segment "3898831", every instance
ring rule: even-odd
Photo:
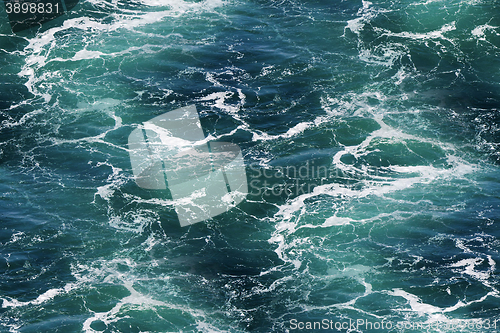
[[[5,6],[7,14],[29,14],[27,13],[36,14],[56,14],[61,12],[63,10],[60,7],[59,3],[44,2],[42,1],[38,2],[22,1],[18,1],[14,2],[6,2]]]

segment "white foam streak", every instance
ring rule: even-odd
[[[2,305],[3,308],[7,308],[12,307],[12,308],[33,305],[39,305],[53,299],[60,294],[67,293],[77,288],[77,284],[72,283],[68,283],[64,288],[58,288],[50,289],[45,292],[37,297],[36,299],[29,301],[22,302],[15,299],[9,297],[5,298],[0,297],[3,302]]]
[[[392,291],[388,291],[387,294],[392,296],[401,297],[407,300],[412,312],[416,312],[420,316],[427,316],[428,318],[425,324],[432,323],[438,321],[442,323],[454,323],[457,328],[459,323],[463,327],[467,327],[466,323],[471,322],[475,323],[477,322],[481,322],[482,319],[455,319],[449,318],[444,314],[449,313],[457,310],[472,305],[470,304],[480,303],[490,296],[499,297],[494,293],[490,292],[479,299],[467,302],[458,301],[455,305],[442,308],[425,303],[417,296],[395,287]],[[406,312],[409,310],[404,308],[398,310],[402,312]]]
[[[483,253],[473,251],[465,245],[463,239],[456,239],[455,243],[456,247],[462,250],[469,255],[475,255],[475,258],[462,259],[448,266],[455,269],[460,268],[462,269],[461,273],[479,281],[491,290],[486,296],[491,295],[500,298],[500,292],[497,288],[494,282],[490,282],[490,279],[494,279],[494,275],[496,270],[496,262],[491,255],[486,255],[486,260]],[[488,264],[488,269],[479,271],[476,266],[485,265],[485,260]],[[484,242],[484,239],[480,235],[474,239],[480,242]]]
[[[126,282],[124,285],[131,294],[121,300],[110,310],[106,312],[94,312],[93,317],[89,317],[83,324],[83,331],[89,333],[95,333],[100,332],[91,328],[92,322],[99,320],[103,322],[107,325],[119,321],[125,317],[119,315],[120,310],[125,306],[132,306],[136,308],[141,310],[146,309],[153,309],[158,306],[166,306],[169,304],[159,301],[155,300],[150,297],[141,294],[135,290],[132,286],[132,282]]]
[[[402,32],[398,33],[388,32],[383,33],[383,35],[419,40],[433,39],[437,39],[450,40],[444,36],[445,33],[456,30],[456,23],[454,21],[448,24],[445,24],[438,30],[431,31],[426,33],[420,33]]]
[[[239,88],[238,91],[238,95],[240,98],[240,102],[236,106],[226,103],[226,100],[232,97],[234,93],[230,91],[212,93],[206,96],[199,98],[198,101],[214,101],[213,105],[219,109],[224,111],[229,114],[236,116],[241,109],[244,104],[245,100],[245,96]],[[212,80],[208,79],[216,86],[220,84],[214,79]],[[214,77],[210,73],[206,73],[207,78]]]
[[[390,295],[402,297],[408,301],[410,306],[412,310],[422,314],[431,314],[444,311],[441,308],[427,304],[423,303],[418,297],[403,290],[399,289],[395,289],[391,292],[387,292]]]
[[[124,312],[138,310],[151,310],[156,312],[156,309],[170,309],[179,311],[192,317],[197,322],[199,326],[211,326],[203,321],[208,317],[203,311],[195,309],[186,305],[163,301],[158,300],[151,296],[141,293],[133,286],[140,281],[149,279],[143,276],[137,276],[132,272],[141,265],[128,257],[108,260],[103,260],[95,262],[91,265],[79,264],[72,264],[72,274],[77,281],[75,285],[87,288],[88,285],[98,285],[101,283],[122,286],[128,290],[129,295],[122,298],[108,311],[98,312],[87,309],[93,315],[86,319],[83,325],[83,331],[87,333],[95,333],[100,332],[92,328],[91,324],[96,321],[101,321],[107,325],[118,322],[129,317]],[[130,271],[123,273],[116,269],[117,265],[129,267]],[[162,283],[168,283],[169,276],[157,276],[156,280],[163,280]],[[151,240],[145,242],[145,245],[151,246]],[[169,320],[164,318],[158,313],[160,320]],[[214,328],[213,332],[217,332]]]
[[[301,211],[304,207],[305,200],[322,195],[326,195],[342,199],[356,199],[371,196],[381,196],[409,188],[416,184],[430,183],[438,179],[451,177],[460,178],[475,171],[476,167],[463,161],[456,156],[448,155],[448,162],[454,167],[450,168],[438,168],[431,165],[402,166],[398,165],[391,165],[386,169],[402,174],[408,174],[407,178],[395,178],[370,175],[371,180],[364,181],[365,187],[361,190],[354,190],[350,186],[336,183],[316,186],[312,192],[300,195],[288,203],[281,206],[279,212],[275,214],[275,218],[287,220],[291,219],[295,212]],[[360,168],[342,162],[342,157],[349,154],[357,158],[368,155],[378,150],[367,149],[375,138],[382,138],[389,139],[395,142],[404,142],[404,140],[417,140],[451,148],[453,147],[430,139],[419,138],[402,132],[385,124],[380,117],[375,117],[381,128],[373,132],[360,145],[347,146],[333,156],[332,164],[346,173],[367,174],[368,169]],[[286,229],[291,233],[295,230],[287,223],[280,222],[277,230]],[[341,221],[337,217],[332,217],[327,224]],[[341,224],[347,223],[347,219],[343,219]]]
[[[486,272],[482,272],[476,271],[475,267],[483,262],[484,261],[480,258],[472,258],[468,259],[464,259],[449,266],[452,267],[464,267],[464,273],[476,279],[484,281],[488,279],[491,275],[491,271]]]
[[[357,34],[359,34],[366,23],[375,17],[380,13],[371,7],[372,4],[373,3],[365,0],[362,0],[363,7],[358,10],[359,17],[355,19],[347,21],[347,25],[346,28]],[[344,36],[345,34],[345,28],[344,30]]]
[[[495,49],[498,49],[498,46],[493,43],[488,41],[486,32],[493,34],[498,37],[500,34],[497,30],[500,27],[494,26],[492,26],[488,24],[484,24],[476,27],[471,31],[471,33],[475,39],[485,42],[489,43],[489,45]]]
[[[370,24],[376,17],[390,11],[386,9],[373,7],[371,2],[363,1],[363,7],[358,10],[358,18],[348,21],[345,27],[343,36],[346,37],[346,30],[349,30],[358,36],[359,59],[369,64],[391,67],[404,55],[408,53],[406,44],[401,42],[390,42],[384,43],[374,46],[363,41],[362,33],[365,26]],[[389,30],[375,26],[370,26],[377,34],[379,38],[386,37],[395,37],[403,39],[420,40],[437,40],[435,41],[444,40],[454,45],[454,41],[446,36],[446,33],[456,30],[456,22],[454,21],[443,25],[440,29],[424,33],[417,33],[405,31],[401,32],[393,32]],[[482,30],[475,30],[474,32],[478,35],[482,34]],[[445,46],[441,45],[442,49]]]
[[[258,131],[254,131],[252,141],[265,141],[283,139],[291,138],[297,136],[301,134],[308,129],[316,127],[321,124],[330,121],[327,117],[318,117],[312,122],[301,122],[290,128],[284,133],[275,135],[271,135],[263,132]]]
[[[44,73],[39,76],[39,72],[47,63],[55,61],[79,61],[110,56],[118,56],[127,51],[123,50],[116,53],[106,54],[100,51],[86,50],[86,44],[90,44],[89,40],[94,40],[97,34],[106,34],[119,30],[131,30],[163,20],[169,17],[176,17],[195,12],[212,12],[225,4],[225,0],[208,0],[200,2],[193,2],[177,0],[154,1],[144,0],[144,5],[164,7],[169,8],[165,10],[144,12],[132,11],[128,12],[118,7],[116,2],[116,13],[110,14],[113,19],[112,23],[102,23],[94,18],[84,16],[65,20],[63,24],[38,34],[33,38],[27,39],[28,44],[20,54],[25,56],[25,63],[18,75],[28,80],[24,84],[33,95],[43,97],[47,103],[52,97],[39,89],[44,81]],[[90,38],[83,38],[82,50],[67,58],[56,57],[52,58],[50,56],[53,49],[57,48],[62,40],[55,35],[76,29],[85,32],[84,35]],[[102,5],[99,1],[95,5]]]

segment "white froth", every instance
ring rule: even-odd
[[[77,288],[77,285],[73,283],[68,283],[62,288],[58,288],[50,289],[40,295],[36,299],[29,301],[25,301],[23,302],[9,297],[7,298],[0,297],[0,300],[2,300],[2,308],[29,306],[27,305],[39,305],[52,299],[61,294],[67,293]]]
[[[48,102],[52,97],[42,90],[44,81],[43,77],[44,73],[40,74],[40,69],[44,68],[47,63],[55,61],[78,61],[99,58],[106,56],[119,56],[121,52],[113,54],[106,54],[100,51],[86,49],[91,40],[96,38],[96,35],[107,34],[112,31],[123,30],[131,30],[163,20],[169,17],[178,17],[182,15],[199,12],[212,12],[226,3],[222,0],[209,0],[198,2],[194,2],[178,0],[163,1],[151,0],[143,0],[145,5],[165,7],[169,9],[142,13],[117,8],[117,12],[110,15],[115,19],[110,23],[106,24],[89,17],[78,17],[65,20],[61,26],[54,27],[38,34],[33,38],[28,39],[28,44],[21,53],[25,56],[25,63],[18,75],[28,80],[24,84],[33,95],[40,96]],[[78,51],[71,57],[51,57],[51,50],[57,47],[61,40],[57,35],[74,29],[83,31],[89,38],[84,38],[82,42],[82,49]],[[103,5],[101,1],[92,1],[96,6]],[[118,6],[115,1],[114,6]]]
[[[321,226],[324,227],[336,226],[348,224],[354,221],[353,219],[346,217],[339,217],[335,215],[334,216],[327,218],[325,221]]]
[[[89,59],[100,58],[100,57],[105,54],[99,51],[81,50],[75,54],[71,60],[76,61],[85,59]]]
[[[490,24],[486,24],[475,27],[471,32],[471,34],[476,38],[483,41],[486,41],[486,31],[491,31],[496,32],[496,29],[498,29],[498,27],[489,25]],[[496,33],[494,34],[498,35],[500,34]]]
[[[347,21],[346,28],[350,30],[354,33],[359,34],[366,23],[375,17],[376,17],[379,12],[372,7],[372,2],[366,1],[367,0],[362,0],[362,8],[359,9],[357,13],[359,17],[355,19]],[[345,28],[344,30],[344,36],[345,34]]]
[[[438,39],[449,40],[444,34],[448,32],[456,30],[456,23],[454,21],[448,24],[444,24],[440,29],[424,33],[402,32],[398,33],[388,32],[383,34],[385,35],[399,37],[410,39],[420,40],[431,39]]]
[[[108,311],[98,312],[88,309],[91,316],[84,321],[83,326],[83,331],[87,333],[98,333],[90,325],[95,321],[101,321],[107,325],[118,322],[129,317],[123,312],[138,310],[146,310],[150,309],[154,311],[159,308],[177,310],[190,316],[202,326],[208,316],[203,311],[190,307],[187,305],[158,300],[154,297],[140,292],[133,286],[138,281],[142,281],[150,279],[157,280],[162,283],[168,283],[169,276],[160,276],[152,278],[135,274],[134,270],[141,265],[128,257],[105,260],[101,260],[90,265],[80,264],[72,264],[72,274],[77,280],[76,285],[85,288],[89,284],[98,284],[102,283],[122,286],[128,290],[129,294],[116,302],[113,308]],[[117,265],[124,265],[130,269],[127,273],[123,273],[116,269]],[[151,244],[151,240],[144,245]]]
[[[395,289],[391,292],[389,292],[390,295],[402,297],[408,301],[410,306],[413,311],[423,314],[432,314],[442,312],[441,308],[428,304],[423,303],[418,297],[403,290],[399,289]]]

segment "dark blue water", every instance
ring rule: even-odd
[[[81,1],[69,14],[36,28],[13,35],[3,12],[0,29],[0,332],[500,332],[499,282],[500,190],[500,3],[492,0],[423,1],[281,1],[205,0]],[[196,105],[205,135],[216,140],[235,143],[242,149],[249,187],[246,199],[232,210],[188,227],[180,227],[173,199],[165,192],[140,188],[134,181],[126,139],[144,121],[187,105]]]

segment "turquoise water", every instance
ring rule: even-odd
[[[499,284],[500,160],[500,3],[490,0],[430,1],[281,1],[205,0],[81,1],[71,13],[39,28],[12,35],[4,14],[0,26],[0,249],[0,332],[500,332]],[[240,146],[245,162],[250,194],[236,208],[206,221],[181,229],[169,193],[139,188],[133,179],[126,138],[143,122],[169,111],[195,104],[206,136]]]

